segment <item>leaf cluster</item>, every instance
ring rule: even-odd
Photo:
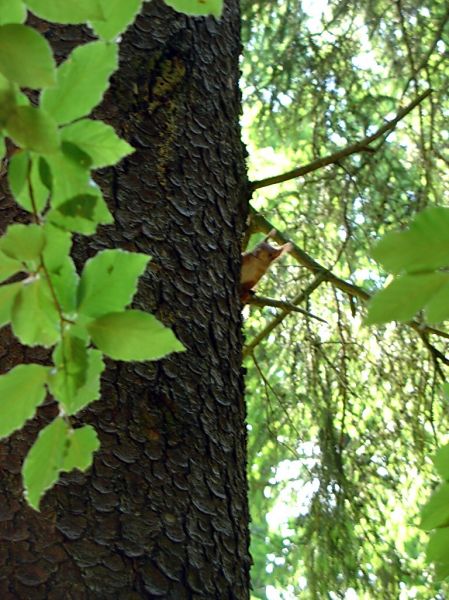
[[[112,166],[134,151],[107,123],[89,118],[89,114],[100,102],[118,65],[118,36],[125,31],[142,8],[143,0],[0,0],[0,140],[1,158],[5,158],[7,143],[14,148],[8,167],[8,183],[14,199],[30,216],[30,224],[10,224],[0,242],[0,327],[11,324],[13,333],[23,345],[53,348],[52,364],[44,366],[36,364],[19,365],[0,377],[0,437],[9,436],[32,418],[48,392],[59,405],[59,416],[41,431],[26,458],[23,468],[25,494],[29,504],[37,510],[42,496],[58,479],[60,472],[88,468],[100,443],[92,426],[72,427],[71,418],[100,396],[100,378],[105,366],[103,355],[119,360],[132,361],[158,360],[169,353],[185,350],[171,330],[165,327],[152,315],[129,307],[149,260],[149,256],[115,249],[105,250],[92,257],[79,274],[70,254],[73,234],[93,235],[99,226],[113,223],[113,219],[99,188],[92,180],[91,169]],[[57,67],[49,42],[38,31],[25,24],[28,10],[44,20],[65,24],[88,24],[99,39],[75,48],[62,64]],[[189,14],[221,14],[223,0],[171,0],[166,4]],[[30,101],[23,88],[38,91],[37,102]]]

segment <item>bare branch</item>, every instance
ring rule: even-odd
[[[297,312],[309,317],[315,319],[324,323],[327,323],[327,321],[303,309],[298,307],[294,304],[290,302],[274,299],[262,296],[258,296],[254,295],[249,298],[246,303],[252,305],[260,307],[271,307],[284,309],[293,312]]]
[[[278,315],[263,329],[253,339],[250,343],[246,345],[243,351],[243,358],[251,354],[256,346],[293,311],[290,309],[283,309],[282,313]],[[305,301],[319,285],[325,281],[325,274],[321,273],[314,279],[308,287],[294,298],[291,302],[291,304],[296,305]]]
[[[395,118],[390,121],[388,121],[373,134],[343,149],[325,157],[319,158],[306,165],[297,168],[285,173],[260,180],[251,182],[250,186],[252,191],[258,189],[293,179],[302,176],[331,164],[334,164],[352,154],[367,151],[374,151],[369,145],[386,133],[391,132],[402,119],[426,98],[430,95],[432,90],[428,89],[417,97],[407,106],[400,110]]]

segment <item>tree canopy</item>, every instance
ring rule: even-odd
[[[389,281],[387,271],[372,258],[373,246],[386,232],[408,228],[414,215],[428,206],[444,206],[449,183],[447,146],[449,9],[445,1],[385,0],[303,2],[296,0],[253,2],[242,1],[244,49],[242,65],[243,117],[253,191],[252,245],[275,227],[275,241],[294,241],[295,249],[275,265],[257,289],[259,295],[296,303],[327,322],[273,308],[251,306],[246,322],[246,352],[252,520],[253,596],[257,598],[445,598],[446,584],[437,582],[424,554],[428,535],[419,528],[419,511],[438,479],[431,458],[436,448],[447,441],[447,397],[442,386],[447,364],[447,337],[443,323],[432,329],[419,312],[414,323],[367,326],[365,320],[367,299]],[[273,176],[293,172],[282,181]]]

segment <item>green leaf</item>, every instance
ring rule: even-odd
[[[401,321],[407,321],[413,318],[416,313],[423,308],[439,290],[448,284],[449,280],[449,273],[434,273],[415,275],[405,275],[398,277],[386,288],[378,292],[371,300],[369,304],[368,313],[366,321],[369,324],[374,324],[385,323],[392,320]]]
[[[70,233],[61,230],[50,223],[46,223],[43,228],[46,236],[46,243],[42,256],[44,264],[49,275],[57,298],[62,309],[68,315],[75,313],[76,307],[76,295],[79,278],[73,261],[70,255],[72,240]]]
[[[0,72],[8,79],[15,82],[21,86],[36,89],[54,85],[55,81],[55,63],[50,46],[44,37],[31,27],[19,24],[8,24],[0,26]]]
[[[42,212],[46,206],[49,194],[48,188],[44,185],[41,175],[41,158],[26,151],[15,153],[9,163],[8,170],[8,179],[10,188],[13,195],[18,204],[27,211],[34,212],[33,205],[29,189],[28,176],[31,162],[31,171],[30,175],[34,206],[38,213]]]
[[[22,286],[22,282],[6,285],[0,286],[0,328],[7,324],[11,321],[11,312],[14,300],[18,292]]]
[[[76,389],[85,384],[88,359],[88,353],[85,340],[75,335],[68,331],[64,336],[54,350],[52,355],[53,361],[57,369],[65,372],[65,377],[73,379],[73,384]]]
[[[113,222],[113,218],[109,211],[105,202],[100,193],[92,193],[96,190],[93,187],[91,193],[80,194],[61,204],[56,208],[49,211],[47,218],[49,221],[66,230],[87,235],[92,235],[100,224],[108,224]]]
[[[50,390],[54,397],[62,404],[65,412],[69,415],[74,415],[92,402],[99,399],[100,395],[100,377],[105,367],[101,352],[94,349],[88,349],[86,356],[86,365],[84,373],[84,382],[81,384],[79,374],[74,368],[71,373],[67,367],[65,370],[63,365],[59,366],[57,372],[52,374],[49,381]]]
[[[72,158],[68,156],[62,151],[46,156],[46,160],[50,168],[53,188],[51,200],[51,206],[56,207],[88,188],[89,184],[90,173],[89,169],[83,167]]]
[[[24,270],[24,267],[22,263],[7,256],[4,253],[0,252],[0,282],[4,281],[13,275]],[[1,243],[1,237],[0,240]]]
[[[434,562],[449,562],[449,528],[445,527],[432,532],[429,541],[426,552],[428,559]]]
[[[166,327],[152,315],[139,310],[129,310],[129,311],[113,313],[102,316],[88,324],[87,328],[96,346],[106,355],[116,360],[135,361],[157,360],[172,352],[183,351],[184,347],[176,338],[172,331]]]
[[[51,373],[49,380],[49,387],[50,391],[55,398],[65,406],[69,400],[75,396],[78,390],[85,384],[88,360],[88,352],[86,346],[86,341],[67,332],[56,347],[53,353],[53,360],[57,371]]]
[[[449,483],[444,482],[435,490],[428,501],[421,510],[421,522],[420,527],[425,530],[429,530],[440,527],[444,527],[449,525]]]
[[[80,428],[68,431],[68,449],[63,461],[62,470],[69,471],[76,469],[83,471],[87,470],[91,466],[93,459],[93,453],[99,449],[100,445],[97,434],[93,427],[88,424]]]
[[[167,5],[180,12],[190,15],[198,16],[211,14],[217,18],[221,16],[223,8],[223,0],[164,0]]]
[[[30,346],[41,345],[47,347],[53,346],[60,338],[60,328],[59,315],[47,282],[42,275],[24,283],[15,298],[11,313],[11,320],[13,332],[22,343]]]
[[[41,106],[55,119],[58,124],[66,124],[90,113],[95,106],[100,102],[108,86],[108,82],[111,75],[118,67],[118,52],[116,44],[111,44],[100,41],[95,41],[76,48],[65,62],[57,70],[57,83],[55,87],[43,91],[41,99]]]
[[[8,166],[8,182],[11,190],[16,200],[27,186],[27,179],[30,166],[30,154],[26,151],[19,151],[12,156]]]
[[[76,298],[79,279],[74,262],[70,257],[66,257],[62,265],[56,270],[49,273],[51,282],[60,305],[63,311],[68,317],[72,316],[74,319],[76,311]]]
[[[3,128],[9,118],[16,107],[17,103],[17,96],[14,84],[7,79],[0,73],[0,126]]]
[[[437,450],[433,459],[434,464],[440,476],[445,480],[449,480],[449,443]]]
[[[40,501],[45,492],[54,485],[57,481],[65,459],[68,449],[67,445],[68,433],[69,428],[62,418],[58,417],[43,429],[40,432],[35,442],[31,448],[25,460],[22,471],[26,498],[28,502],[34,509],[39,510]]]
[[[31,418],[35,415],[36,409],[43,401],[46,394],[45,385],[48,375],[48,368],[40,365],[32,364],[18,365],[4,375],[0,376],[0,437],[6,437],[23,426],[27,420]]]
[[[27,12],[25,6],[21,0],[0,0],[0,25],[11,23],[23,23],[26,19]]]
[[[57,151],[60,143],[58,130],[55,121],[47,113],[40,109],[32,106],[18,106],[12,113],[6,124],[6,128],[9,135],[16,145],[40,153],[52,153]]]
[[[92,464],[93,453],[99,448],[99,442],[95,431],[88,425],[75,430],[71,429],[63,419],[58,417],[41,431],[26,458],[22,471],[26,497],[29,503],[34,509],[39,510],[40,501],[46,491],[52,487],[57,481],[61,471],[69,471],[77,468],[84,471]]]
[[[4,236],[0,240],[0,251],[10,258],[20,261],[37,259],[42,252],[45,244],[45,237],[43,228],[36,224],[25,225],[21,224],[15,224],[8,227]]]
[[[15,94],[16,102],[17,106],[30,106],[31,104],[30,100],[28,98],[24,93],[17,89],[16,88]]]
[[[377,244],[372,253],[373,257],[385,267],[387,271],[394,273],[406,272],[411,273],[432,270],[449,265],[449,208],[431,207],[418,214],[407,231],[389,233]]]
[[[78,294],[78,310],[85,315],[95,317],[124,309],[132,300],[137,288],[138,279],[145,270],[150,257],[139,253],[132,253],[117,249],[102,251],[86,262],[81,277]]]
[[[47,189],[50,193],[53,188],[53,184],[51,170],[47,160],[44,159],[44,157],[40,156],[38,162],[40,179],[42,183]]]
[[[67,232],[62,231],[58,228],[47,222],[43,227],[46,242],[43,253],[43,259],[46,267],[49,272],[57,272],[65,263],[67,258],[69,257],[72,244],[72,236]]]
[[[449,562],[444,562],[440,563],[435,563],[435,580],[437,581],[441,581],[445,579],[449,576]]]
[[[39,17],[48,21],[64,24],[82,24],[93,19],[103,19],[104,15],[99,0],[25,0],[26,3],[30,10]]]
[[[91,24],[96,34],[100,37],[106,40],[114,40],[119,34],[123,33],[134,20],[136,15],[140,12],[142,5],[142,0],[128,0],[124,3],[123,0],[100,0],[104,15],[104,21],[91,20]]]
[[[61,148],[64,154],[73,160],[77,164],[81,167],[85,169],[90,169],[92,166],[92,161],[91,157],[78,146],[72,142],[66,141],[62,141]]]
[[[449,318],[449,283],[439,289],[433,296],[425,307],[426,318],[428,322],[437,323]]]
[[[112,127],[101,121],[97,121],[88,119],[84,119],[69,125],[63,128],[61,133],[62,139],[72,142],[82,149],[86,153],[92,158],[92,168],[100,168],[116,164],[125,156],[135,151],[127,142],[119,138]]]

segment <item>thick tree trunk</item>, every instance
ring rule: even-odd
[[[103,247],[123,247],[154,255],[151,267],[141,284],[136,305],[155,312],[164,323],[171,326],[189,350],[155,363],[110,364],[103,382],[102,399],[80,416],[98,429],[102,445],[88,474],[73,472],[44,497],[39,514],[28,508],[22,499],[20,465],[38,430],[56,411],[50,400],[37,419],[1,446],[0,559],[0,599],[112,599],[167,598],[246,599],[249,595],[248,519],[245,452],[246,438],[242,375],[240,365],[242,339],[237,283],[239,275],[240,239],[246,211],[247,186],[238,119],[240,108],[238,59],[240,50],[238,0],[228,0],[223,20],[186,18],[158,2],[145,4],[144,13],[123,39],[120,69],[98,115],[109,120],[138,150],[116,169],[101,173],[101,181],[116,218],[116,226],[104,228],[81,257]],[[19,348],[6,328],[0,335],[1,370],[5,372],[20,361],[46,357],[44,353]],[[80,32],[72,27],[49,37],[61,52],[67,51]],[[18,212],[3,198],[2,227]]]

